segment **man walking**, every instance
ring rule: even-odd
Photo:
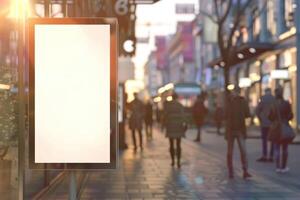
[[[143,147],[142,128],[144,113],[144,106],[142,102],[138,98],[138,94],[136,93],[134,93],[134,99],[133,101],[129,103],[129,109],[131,112],[131,114],[129,120],[129,126],[132,132],[132,138],[134,146],[134,149],[136,152],[137,148],[135,133],[135,130],[137,130],[139,135],[140,147],[142,151]]]
[[[265,95],[262,96],[260,101],[256,109],[256,114],[258,117],[260,121],[261,128],[262,148],[262,157],[256,160],[259,162],[273,162],[273,143],[271,143],[269,154],[269,159],[268,156],[268,133],[271,125],[271,121],[268,119],[271,109],[271,108],[275,100],[276,99],[272,96],[271,89],[266,87],[265,91]]]
[[[233,159],[234,141],[236,140],[238,143],[239,149],[241,156],[241,160],[243,171],[243,178],[246,179],[252,176],[248,173],[248,165],[245,139],[246,141],[246,130],[245,119],[250,117],[250,113],[248,104],[244,97],[240,96],[240,87],[236,86],[229,101],[230,108],[231,109],[227,108],[227,130],[225,136],[227,140],[227,163],[229,174],[229,178],[234,178],[233,167]]]
[[[150,100],[146,103],[145,108],[145,127],[147,138],[149,139],[153,137],[152,135],[152,131],[153,115],[153,110],[152,105],[150,101]]]
[[[202,95],[198,95],[197,99],[194,105],[193,106],[193,116],[195,124],[197,128],[197,135],[194,141],[197,142],[201,142],[201,129],[203,125],[204,121],[205,118],[207,113],[207,109],[204,104],[205,98],[205,94],[203,93]]]

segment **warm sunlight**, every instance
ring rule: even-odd
[[[10,10],[8,16],[9,18],[13,18],[17,19],[24,18],[28,15],[29,15],[30,11],[30,4],[28,0],[11,0],[10,5]]]

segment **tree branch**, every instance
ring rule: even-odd
[[[233,36],[235,32],[238,28],[240,25],[241,20],[241,16],[245,13],[245,11],[249,6],[251,4],[252,0],[248,0],[244,5],[243,7],[241,4],[241,0],[238,0],[237,7],[237,14],[236,12],[234,23],[228,38],[227,44],[227,48],[229,51],[230,53],[230,50],[233,44],[232,45],[233,41]]]
[[[216,12],[217,21],[221,20],[220,19],[220,16],[219,11],[218,2],[217,1],[219,0],[214,0],[215,14]]]
[[[223,24],[227,18],[229,14],[232,7],[233,0],[231,0],[228,2],[227,9],[225,11],[223,16],[219,19],[221,25],[222,24]],[[222,7],[222,4],[221,5]]]

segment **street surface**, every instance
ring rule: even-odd
[[[195,130],[189,130],[186,137],[182,143],[182,169],[172,168],[170,164],[168,141],[157,127],[154,131],[154,136],[153,140],[144,140],[145,146],[143,153],[139,149],[135,154],[131,142],[131,135],[127,131],[127,137],[129,148],[120,155],[120,166],[118,170],[105,171],[99,172],[89,172],[85,180],[80,193],[80,199],[86,200],[93,199],[181,199],[236,200],[300,200],[300,177],[298,153],[300,149],[300,145],[291,145],[290,148],[289,166],[291,170],[286,174],[276,174],[274,163],[257,163],[255,160],[260,156],[261,144],[259,139],[248,139],[247,142],[250,172],[254,176],[249,180],[244,180],[240,177],[242,173],[239,160],[239,153],[236,145],[234,159],[235,157],[235,179],[230,181],[227,177],[226,158],[226,144],[223,136],[218,136],[209,128],[204,128],[202,142],[201,144],[193,142],[196,132]],[[68,199],[68,176],[64,181],[42,199],[55,199],[57,200]]]

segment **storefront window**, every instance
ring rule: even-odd
[[[267,1],[267,23],[268,29],[272,36],[274,36],[276,33],[276,29],[275,14],[274,16],[275,12],[275,0],[271,0]]]
[[[285,0],[285,14],[286,26],[290,28],[291,27],[294,25],[294,21],[295,17],[294,14],[294,10],[295,0]]]
[[[296,55],[297,51],[296,48],[290,48],[281,53],[279,57],[279,67],[282,68],[288,69],[289,73],[289,80],[279,80],[279,84],[283,86],[284,90],[284,99],[289,101],[290,102],[292,106],[292,110],[294,114],[295,117],[296,115],[297,109],[296,110],[297,102],[296,98],[297,94],[295,93],[297,85],[296,86],[297,73],[296,75],[297,70],[296,59]],[[296,117],[292,120],[292,124],[295,128],[296,126]]]
[[[259,125],[259,121],[255,115],[255,108],[257,107],[259,99],[261,95],[260,90],[260,78],[261,80],[260,71],[260,63],[261,62],[257,61],[251,64],[250,63],[249,72],[249,78],[251,79],[252,83],[252,84],[249,90],[249,98],[248,96],[249,102],[249,106],[252,117],[251,121],[250,123],[258,126]]]
[[[246,67],[245,65],[241,65],[239,70],[238,73],[238,81],[240,85],[240,80],[243,78],[245,78],[245,71]],[[246,96],[246,92],[247,88],[243,87],[241,89],[241,94],[242,96]]]
[[[269,57],[268,57],[263,61],[262,66],[262,88],[261,86],[262,91],[267,88],[271,88],[272,91],[276,90],[275,89],[276,84],[275,80],[271,79],[270,74],[272,70],[276,69],[276,57],[277,56],[273,55]]]
[[[248,99],[249,103],[249,107],[251,115],[251,119],[250,124],[258,126],[259,125],[259,121],[255,114],[255,110],[258,104],[260,97],[260,92],[259,94],[260,89],[260,85],[258,81],[257,83],[253,84],[250,89],[249,91],[249,95]]]

